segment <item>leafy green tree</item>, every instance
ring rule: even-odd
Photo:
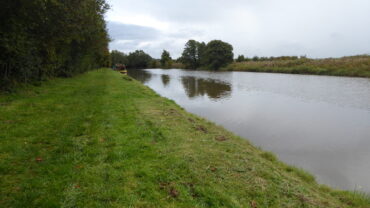
[[[129,53],[129,54],[127,58],[128,59],[127,66],[129,68],[138,68],[136,69],[143,68],[147,68],[150,66],[152,59],[153,58],[142,50],[136,50],[135,52]]]
[[[110,52],[111,62],[111,66],[113,67],[117,64],[122,64],[127,65],[128,61],[128,59],[127,55],[121,52],[116,50],[112,50],[111,54]]]
[[[257,56],[255,56],[251,59],[254,61],[259,61],[259,57]]]
[[[172,59],[169,52],[165,50],[164,50],[161,56],[160,62],[162,67],[165,68],[170,68],[172,64]]]
[[[206,59],[205,60],[206,52],[206,46],[205,42],[201,42],[200,44],[198,41],[197,46],[197,56],[198,68],[199,66],[203,66],[207,63],[205,63]]]
[[[236,62],[244,62],[246,60],[244,56],[245,55],[239,55],[237,59],[236,58]]]
[[[197,41],[193,40],[189,40],[186,44],[183,52],[181,58],[181,62],[188,68],[194,69],[198,68],[199,65],[198,60],[198,52],[197,48],[199,43]]]
[[[233,56],[234,58],[233,50],[233,46],[228,43],[224,42],[220,40],[214,40],[209,42],[206,46],[205,57],[205,63],[209,68],[217,70],[221,67],[225,66],[228,64],[233,62]]]
[[[182,55],[178,61],[185,65],[186,68],[196,69],[204,65],[205,61],[206,44],[204,42],[200,42],[193,40],[189,40],[186,44],[183,52]]]
[[[160,61],[156,59],[152,59],[149,65],[150,68],[158,68],[160,65]]]

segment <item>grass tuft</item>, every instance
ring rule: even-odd
[[[294,173],[295,174],[304,181],[308,183],[316,183],[316,180],[314,176],[306,171],[300,168],[295,167],[291,166],[288,166],[284,169],[288,172]]]
[[[270,152],[264,152],[260,154],[261,156],[262,157],[272,162],[273,162],[277,161],[277,157],[275,156],[276,155]]]

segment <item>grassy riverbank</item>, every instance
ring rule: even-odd
[[[370,77],[370,56],[365,55],[363,56],[356,56],[339,58],[317,59],[310,59],[304,58],[293,60],[284,60],[262,61],[235,62],[222,69],[224,70],[233,71],[239,71],[262,72],[281,73],[302,74],[325,75],[341,76],[364,77]]]
[[[253,207],[369,207],[370,198],[357,194],[334,190],[317,184],[312,176],[303,171],[286,165],[278,161],[272,154],[264,152],[256,148],[243,139],[205,120],[186,112],[173,102],[158,95],[138,82],[109,70],[98,70],[68,79],[56,79],[45,83],[39,87],[31,87],[9,95],[0,95],[0,207]]]

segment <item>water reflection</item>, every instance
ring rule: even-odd
[[[209,98],[216,99],[225,98],[230,96],[231,92],[231,88],[230,84],[212,79],[208,79],[198,78],[191,76],[182,76],[181,79],[184,88],[186,92],[187,96],[191,98],[201,96],[208,95]]]
[[[152,74],[144,70],[128,70],[128,75],[143,83],[146,83],[151,80],[152,76]]]
[[[167,87],[170,81],[170,76],[168,75],[163,74],[161,77],[163,85],[165,86],[163,87]]]

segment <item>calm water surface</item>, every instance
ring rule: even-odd
[[[139,80],[163,96],[172,99],[187,110],[217,123],[239,135],[250,140],[257,146],[277,154],[281,160],[303,168],[314,174],[320,183],[324,183],[336,188],[368,192],[370,193],[370,79],[301,75],[236,72],[218,72],[190,71],[175,69],[168,70],[156,69],[129,71],[129,75]]]

